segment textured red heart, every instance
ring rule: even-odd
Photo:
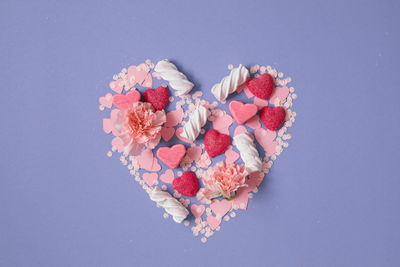
[[[138,90],[133,90],[125,94],[119,94],[114,96],[113,99],[113,103],[118,109],[123,110],[131,107],[133,103],[140,101],[141,96]]]
[[[162,110],[167,106],[169,99],[169,93],[167,88],[163,86],[159,86],[158,88],[154,89],[148,89],[144,92],[143,96],[145,101],[151,103],[153,107],[157,110]]]
[[[279,106],[277,107],[272,107],[266,106],[261,109],[260,114],[261,120],[267,129],[274,131],[278,130],[282,125],[285,120],[286,114],[286,112],[284,108]]]
[[[205,135],[204,139],[204,143],[206,151],[211,158],[215,156],[219,155],[225,152],[230,143],[230,139],[229,135],[223,134],[217,131],[218,130],[210,129]]]
[[[179,166],[179,164],[182,160],[186,153],[186,149],[184,145],[182,144],[176,144],[178,145],[174,145],[171,147],[160,147],[157,151],[157,157],[168,166],[173,169],[174,169]]]
[[[182,173],[184,174],[180,177],[174,179],[172,184],[173,188],[181,194],[188,197],[193,197],[191,196],[197,195],[196,194],[198,190],[198,183],[197,178],[193,172],[189,171],[184,173]]]
[[[264,73],[258,78],[254,78],[250,79],[247,83],[247,86],[251,93],[257,97],[261,99],[269,99],[273,91],[274,87],[274,81],[273,77],[269,74],[268,73]]]

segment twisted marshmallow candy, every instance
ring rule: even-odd
[[[240,64],[237,68],[232,69],[231,73],[227,76],[222,79],[221,82],[214,85],[211,90],[214,96],[220,101],[225,101],[229,94],[230,94],[236,91],[239,86],[246,82],[246,80],[250,77],[249,72],[246,67]]]
[[[245,164],[247,171],[250,173],[254,172],[259,171],[262,169],[262,163],[255,145],[251,137],[246,133],[242,133],[240,134],[239,134],[234,137],[235,145],[238,149],[240,153],[240,155]]]
[[[197,108],[192,112],[189,118],[189,119],[184,126],[183,129],[182,133],[180,135],[184,138],[193,141],[197,138],[201,130],[201,129],[205,124],[207,120],[208,114],[208,110],[203,105],[199,104]]]
[[[156,202],[157,203],[166,210],[166,212],[172,215],[174,221],[178,223],[180,223],[188,216],[189,212],[181,203],[167,192],[166,191],[162,191],[160,188],[156,187],[149,193],[150,195],[150,199]]]
[[[158,72],[163,79],[169,82],[170,86],[175,90],[177,91],[176,94],[178,96],[187,94],[194,86],[194,84],[188,80],[186,76],[182,73],[178,71],[176,66],[172,63],[165,59],[166,60],[159,61],[155,67],[155,71]]]

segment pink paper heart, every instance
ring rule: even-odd
[[[249,133],[248,132],[246,128],[247,127],[245,127],[241,125],[240,125],[236,127],[234,132],[234,136],[235,136],[242,133],[247,133],[250,134],[249,135],[254,141],[254,136],[250,133]]]
[[[239,159],[240,155],[232,149],[231,148],[225,151],[226,160],[225,160],[228,164],[232,164],[233,163],[237,160]]]
[[[203,205],[192,204],[190,208],[191,211],[193,215],[196,219],[201,217],[205,210],[205,206]]]
[[[259,110],[265,106],[268,106],[268,100],[264,100],[257,97],[255,97],[253,102],[257,107]]]
[[[207,216],[207,222],[212,230],[214,230],[219,226],[221,222],[221,218],[218,218],[212,215],[208,215],[210,216]]]
[[[217,216],[217,217],[222,218],[227,212],[231,210],[232,206],[232,202],[225,199],[224,199],[221,201],[217,200],[219,199],[214,199],[210,205],[210,207],[212,210]]]
[[[243,83],[243,84],[237,87],[236,92],[239,93],[245,88],[247,87],[247,83]]]
[[[119,111],[118,109],[114,109],[111,111],[111,115],[110,118],[104,118],[103,121],[103,129],[108,135],[111,131],[112,132],[114,136],[118,136],[121,134],[115,129],[114,124],[114,123],[117,117]]]
[[[264,178],[264,173],[260,172],[254,172],[250,174],[248,180],[247,178],[246,184],[249,186],[245,188],[247,192],[251,192],[252,191],[258,186],[259,186]]]
[[[99,98],[99,103],[105,107],[110,108],[112,107],[113,101],[113,95],[111,93],[107,93],[106,95]]]
[[[117,148],[118,152],[123,152],[124,148],[124,144],[123,140],[119,137],[114,137],[116,138],[113,138],[111,143],[112,145],[113,146]]]
[[[226,131],[233,122],[233,118],[229,115],[225,114],[226,115],[218,116],[216,117],[213,122],[213,128],[221,132],[220,130],[222,130]]]
[[[258,109],[256,105],[252,104],[243,104],[242,102],[238,101],[231,101],[229,105],[229,109],[233,117],[236,121],[238,124],[242,124],[247,121],[251,118],[257,113]]]
[[[164,126],[169,127],[173,127],[177,125],[182,122],[183,114],[184,113],[182,108],[179,108],[179,109],[171,111],[166,114],[166,122],[164,125]]]
[[[152,75],[149,73],[148,73],[145,78],[145,79],[142,84],[143,87],[150,88],[153,86],[153,82]]]
[[[161,137],[162,137],[164,141],[168,142],[173,136],[175,132],[175,129],[171,127],[164,127],[166,126],[162,127],[161,132]]]
[[[278,105],[283,104],[281,103],[285,102],[285,101],[289,94],[289,88],[285,86],[286,87],[275,87],[275,88],[270,98],[270,100],[269,102],[274,105],[276,105],[276,101],[278,100]]]
[[[137,102],[139,101],[141,97],[140,93],[136,90],[132,90],[126,94],[119,94],[114,96],[113,101],[114,105],[118,107],[118,109],[123,110],[131,107],[133,103]]]
[[[178,138],[179,139],[187,143],[192,144],[193,144],[193,142],[185,138],[180,135],[183,131],[183,127],[179,127],[176,131],[176,135]]]
[[[258,115],[255,115],[255,116],[251,118],[251,119],[247,121],[245,125],[253,129],[257,129],[261,127],[260,119]]]
[[[257,141],[263,148],[268,156],[272,156],[276,151],[276,146],[277,148],[278,144],[274,139],[276,138],[276,132],[274,131],[266,130],[262,128],[260,128],[255,130],[255,136]]]
[[[140,168],[150,171],[152,170],[153,162],[153,154],[152,150],[148,149],[145,150],[138,156],[136,158],[139,164]]]
[[[165,173],[160,176],[160,180],[166,183],[172,184],[172,183],[174,179],[174,173],[172,169],[169,169],[165,171]]]
[[[156,182],[158,178],[158,174],[156,173],[144,173],[143,175],[143,179],[149,186],[153,186]]]
[[[153,157],[153,163],[151,169],[151,171],[155,171],[156,172],[161,170],[161,166],[158,162],[157,158],[155,157]]]
[[[198,161],[200,159],[202,152],[202,148],[199,146],[193,146],[195,147],[191,147],[187,149],[187,155],[194,161]]]
[[[143,85],[142,84],[146,77],[150,70],[150,69],[147,64],[143,63],[135,67],[134,65],[133,65],[128,68],[128,72],[126,76],[125,85],[129,88],[131,88],[137,84]]]
[[[248,192],[246,188],[244,187],[240,187],[236,192],[236,194],[232,201],[233,201],[233,207],[237,207],[235,208],[246,210],[248,202]]]
[[[119,78],[118,80],[110,82],[109,84],[110,88],[111,89],[115,92],[119,94],[122,92],[124,85],[125,84],[123,79]]]

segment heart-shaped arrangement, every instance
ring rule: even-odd
[[[110,87],[115,94],[108,93],[99,98],[100,110],[111,109],[110,118],[103,118],[103,129],[107,134],[112,133],[112,149],[106,153],[110,157],[119,152],[121,161],[158,206],[164,209],[164,218],[172,217],[174,221],[191,227],[194,236],[201,236],[201,241],[206,242],[215,232],[220,230],[222,220],[227,221],[235,217],[238,210],[246,210],[249,198],[253,196],[279,154],[288,146],[287,140],[292,136],[286,132],[295,120],[296,113],[291,110],[292,100],[296,98],[293,87],[286,86],[292,79],[283,78],[283,74],[268,66],[253,65],[248,69],[241,65],[235,68],[229,64],[230,74],[212,87],[211,92],[218,102],[202,99],[203,91],[192,91],[194,84],[172,63],[164,59],[155,65],[149,60],[144,63],[124,69],[113,77]],[[171,89],[175,91],[175,97],[170,95]],[[154,90],[153,83],[159,83]]]

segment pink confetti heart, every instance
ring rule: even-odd
[[[119,78],[118,80],[110,82],[109,84],[110,88],[111,89],[115,92],[119,94],[122,92],[124,85],[125,84],[123,79]]]
[[[153,86],[153,81],[152,76],[149,72],[146,76],[146,77],[142,84],[143,87],[150,88]]]
[[[233,163],[237,160],[239,159],[240,155],[231,148],[225,151],[226,160],[225,160],[228,164],[232,164]]]
[[[286,87],[275,87],[275,88],[270,98],[270,103],[274,105],[278,104],[279,105],[285,102],[285,101],[289,94],[289,88],[285,86]],[[278,103],[277,101],[278,99]]]
[[[173,127],[177,125],[182,122],[183,117],[183,113],[184,113],[182,108],[179,108],[179,109],[171,111],[166,114],[166,122],[164,125],[164,126],[169,127]]]
[[[254,172],[249,175],[249,179],[247,179],[246,184],[249,186],[245,188],[247,192],[249,192],[253,191],[256,187],[260,185],[264,178],[264,173],[260,172]]]
[[[194,161],[198,161],[200,159],[202,152],[202,148],[199,146],[196,146],[188,148],[187,153],[188,156]]]
[[[268,156],[272,156],[276,151],[278,144],[274,139],[276,138],[276,132],[274,131],[266,130],[262,128],[260,128],[255,130],[255,136],[257,141],[263,148]]]
[[[153,154],[152,150],[148,149],[145,150],[136,158],[139,164],[140,168],[150,171],[152,170],[153,162]]]
[[[140,93],[136,90],[132,90],[126,94],[119,94],[114,96],[113,101],[114,105],[118,107],[118,109],[123,110],[128,108],[132,106],[132,104],[139,101],[141,97]]]
[[[235,208],[246,210],[248,202],[248,192],[246,188],[244,187],[240,187],[236,192],[236,194],[234,198],[233,199],[233,207],[237,207]]]
[[[143,175],[143,179],[149,186],[153,186],[156,182],[158,178],[158,174],[156,173],[144,173]]]
[[[117,148],[118,152],[123,152],[124,148],[124,144],[123,140],[119,137],[114,137],[116,138],[113,138],[111,143],[112,145],[113,146]]]
[[[110,108],[112,107],[113,101],[113,95],[111,93],[107,93],[106,95],[99,98],[99,103],[105,107]]]
[[[208,215],[210,216],[207,216],[207,222],[212,230],[215,230],[221,223],[221,218],[218,218],[212,215]]]
[[[193,142],[181,136],[181,134],[183,131],[183,127],[179,127],[176,131],[176,135],[178,138],[179,139],[187,143],[192,144],[193,144]]]
[[[265,106],[268,106],[268,100],[264,100],[257,97],[255,97],[253,103],[257,106],[258,110],[259,110]]]
[[[191,211],[193,215],[196,219],[201,217],[205,210],[205,206],[203,205],[192,204],[190,208]]]
[[[251,118],[257,113],[258,109],[257,105],[251,104],[243,104],[242,102],[238,101],[231,101],[229,105],[229,109],[233,117],[236,121],[238,124],[242,124],[247,121]]]
[[[132,88],[137,84],[143,85],[142,84],[146,78],[147,74],[149,73],[150,69],[147,64],[143,63],[135,67],[134,65],[133,65],[128,68],[128,72],[126,76],[126,79],[125,84],[128,88]]]
[[[174,173],[172,169],[169,169],[165,171],[165,173],[160,176],[160,180],[164,182],[165,183],[167,183],[172,184],[172,183],[174,179]]]
[[[232,202],[225,199],[224,199],[221,201],[214,199],[210,205],[210,207],[212,210],[217,216],[217,217],[222,218],[227,212],[231,210],[232,206]]]
[[[166,126],[162,127],[161,132],[161,136],[165,142],[168,142],[173,136],[175,132],[175,129],[171,127],[164,127]]]
[[[255,115],[255,116],[251,118],[251,119],[247,121],[245,125],[253,129],[257,129],[261,127],[260,119],[258,115]]]
[[[224,131],[223,133],[227,132],[226,131],[226,129],[228,129],[233,122],[233,118],[229,115],[225,114],[226,115],[219,116],[214,119],[213,123],[213,127],[214,129],[220,131],[221,133],[223,132],[219,130],[223,130]],[[229,130],[228,133],[229,135]]]
[[[250,134],[249,135],[254,141],[254,136],[250,133],[249,133],[248,132],[246,128],[247,127],[245,127],[241,125],[240,125],[236,127],[234,132],[234,136],[235,136],[242,133],[247,133]]]
[[[155,171],[156,172],[161,170],[161,166],[158,162],[158,161],[156,157],[153,157],[153,162],[152,166],[151,171]]]
[[[118,136],[121,134],[115,129],[114,124],[114,123],[117,117],[119,110],[117,109],[113,109],[111,112],[111,117],[109,118],[104,118],[103,121],[103,129],[108,135],[111,131],[112,132],[114,136]]]
[[[236,92],[239,93],[245,88],[247,87],[247,83],[243,83],[243,84],[237,87]]]

